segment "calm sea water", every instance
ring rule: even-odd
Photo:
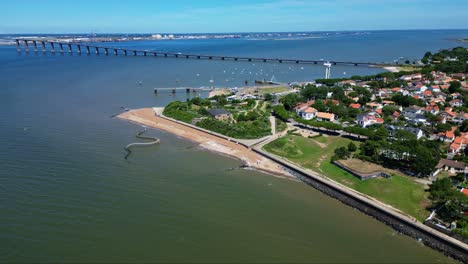
[[[160,145],[136,150],[129,160],[125,160],[123,146],[134,141],[140,126],[109,117],[119,112],[121,106],[130,108],[161,106],[172,100],[186,100],[186,94],[154,96],[153,87],[171,87],[176,85],[205,86],[212,77],[217,86],[239,86],[245,81],[274,76],[279,81],[311,80],[322,76],[325,70],[320,66],[302,66],[285,64],[206,61],[134,57],[55,55],[16,53],[14,47],[0,47],[0,162],[0,262],[64,261],[151,262],[225,261],[274,262],[449,262],[444,256],[406,237],[397,234],[390,228],[302,184],[275,178],[255,171],[229,170],[240,165],[238,161],[194,148],[193,143],[156,130],[149,132],[163,141]],[[241,39],[145,42],[106,44],[178,52],[304,58],[344,59],[364,61],[386,61],[403,56],[418,59],[425,51],[460,45],[450,39],[468,36],[468,31],[408,31],[404,32],[374,32],[368,35],[352,35],[315,39],[282,41]],[[338,66],[332,70],[335,76],[375,73],[376,69]]]

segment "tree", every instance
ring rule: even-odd
[[[290,117],[290,112],[289,112],[285,109],[283,105],[277,105],[273,107],[273,111],[275,115],[279,118],[284,121],[288,121],[288,120]]]
[[[283,103],[284,106],[286,110],[290,110],[296,106],[299,101],[300,103],[300,98],[297,94],[293,93],[289,94],[280,99],[280,102]]]
[[[388,116],[393,115],[393,113],[399,110],[398,107],[390,105],[385,105],[387,106],[383,106],[382,111],[382,112],[384,116]]]
[[[369,157],[373,159],[377,158],[379,154],[380,148],[381,147],[379,143],[379,142],[369,140],[362,144],[361,147],[361,154],[365,156]]]
[[[430,175],[433,171],[439,160],[439,159],[433,156],[431,152],[426,148],[422,146],[417,146],[413,152],[414,158],[413,158],[411,163],[410,164],[411,169],[412,167],[413,172],[421,176],[426,176]]]
[[[335,150],[335,158],[338,159],[347,159],[349,157],[350,153],[347,148],[343,147],[341,147],[336,149]]]
[[[268,93],[264,95],[265,102],[266,101],[271,101],[275,99],[275,96],[270,93]]]
[[[398,129],[395,133],[394,137],[398,140],[403,141],[412,141],[417,140],[416,135],[406,130],[400,129]]]
[[[450,124],[444,124],[438,123],[440,124],[437,124],[436,128],[438,132],[443,132],[450,131],[452,129]]]
[[[439,122],[440,118],[436,115],[430,113],[426,113],[425,116],[428,122],[431,123],[431,127],[434,128],[435,124]]]
[[[352,142],[351,141],[348,145],[348,151],[351,152],[355,152],[357,150],[357,146]]]
[[[382,126],[378,128],[372,136],[371,139],[377,141],[379,141],[387,139],[389,135],[389,134],[388,130],[384,127]]]
[[[462,91],[461,90],[461,83],[457,81],[452,81],[451,83],[450,81],[449,91],[450,93],[454,93]]]
[[[460,220],[462,216],[461,212],[463,211],[463,207],[461,203],[460,203],[458,199],[454,200],[447,201],[447,202],[437,213],[437,214],[441,219],[446,221],[448,222],[452,222],[458,220]]]
[[[324,104],[322,100],[316,100],[314,105],[312,106],[320,112],[323,112],[327,110],[327,106]]]
[[[468,132],[468,119],[464,120],[460,128],[461,132]]]

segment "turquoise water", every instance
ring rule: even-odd
[[[306,66],[266,64],[103,56],[49,55],[16,53],[14,47],[0,47],[0,146],[0,191],[2,195],[0,202],[0,262],[86,262],[192,262],[369,262],[413,262],[426,263],[451,261],[442,255],[406,237],[397,234],[385,225],[302,184],[247,170],[233,169],[241,165],[238,161],[195,148],[193,143],[153,129],[148,133],[161,139],[161,145],[137,149],[127,161],[123,147],[135,140],[135,134],[142,129],[137,125],[109,117],[119,112],[121,106],[131,108],[161,106],[172,100],[186,100],[185,94],[155,96],[152,92],[154,87],[174,86],[177,79],[180,85],[205,86],[213,76],[217,85],[241,85],[246,78],[255,79],[255,73],[274,75],[280,81],[308,80],[322,76],[324,69],[319,66]],[[395,32],[358,40],[356,35],[341,39],[323,39],[314,47],[314,42],[233,40],[120,43],[114,45],[137,46],[183,52],[187,50],[222,53],[285,57],[300,57],[303,52],[315,58],[317,50],[326,50],[349,54],[368,54],[390,38],[398,48],[385,47],[381,59],[391,58],[406,50],[407,34],[396,39]],[[456,34],[463,35],[467,32],[449,32],[425,36],[426,46],[408,48],[416,56],[437,45],[458,45],[446,39]],[[335,72],[367,74],[378,70],[353,67],[335,68]]]

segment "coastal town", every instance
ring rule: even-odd
[[[226,89],[207,98],[195,97],[184,102],[176,101],[170,103],[163,109],[132,110],[121,114],[120,118],[161,129],[198,142],[203,147],[241,159],[250,167],[288,178],[295,178],[291,172],[256,153],[263,151],[280,158],[384,204],[418,221],[464,242],[468,236],[468,182],[466,178],[468,171],[468,102],[465,98],[468,93],[468,51],[464,47],[426,54],[412,71],[386,72],[371,76],[355,76],[345,79],[320,79],[304,83],[291,83],[286,87],[257,87],[250,89]]]

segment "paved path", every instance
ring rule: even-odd
[[[409,225],[435,237],[457,248],[464,250],[464,252],[468,252],[468,245],[462,242],[425,225],[413,217],[401,211],[374,198],[361,193],[357,191],[332,180],[314,171],[304,168],[293,163],[288,160],[265,151],[261,148],[269,142],[264,142],[252,148],[254,151],[282,165],[308,177],[331,188],[347,195],[365,204],[378,209],[387,214],[392,216]]]
[[[276,118],[273,116],[271,116],[269,117],[271,126],[272,136],[275,136],[276,134]]]

